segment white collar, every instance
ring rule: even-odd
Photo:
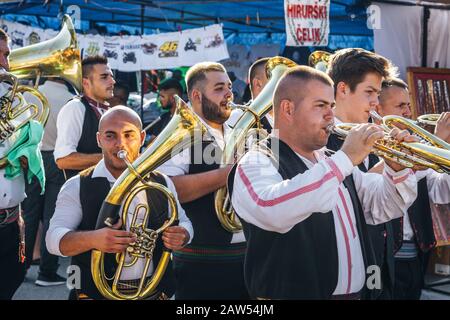
[[[104,159],[101,159],[95,167],[93,172],[92,174],[92,178],[102,177],[107,179],[110,183],[115,183],[116,179],[110,172],[106,167],[105,162],[104,164]]]

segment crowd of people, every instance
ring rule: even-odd
[[[137,237],[121,219],[111,226],[96,229],[99,211],[112,186],[128,167],[122,152],[131,163],[140,156],[148,134],[151,142],[167,128],[177,111],[176,96],[186,95],[192,110],[206,130],[199,152],[197,145],[189,146],[158,167],[145,179],[165,186],[175,197],[179,223],[165,229],[155,247],[152,264],[147,268],[142,261],[124,270],[120,278],[124,291],[134,287],[144,269],[151,278],[164,251],[172,250],[170,262],[156,290],[146,299],[215,299],[334,299],[338,300],[419,299],[424,282],[424,271],[430,251],[436,244],[433,231],[430,203],[445,204],[450,202],[450,175],[425,168],[408,168],[392,160],[379,158],[373,154],[374,145],[387,134],[399,143],[419,141],[409,131],[394,127],[389,133],[369,117],[373,110],[382,116],[395,115],[411,118],[410,96],[407,85],[397,77],[397,70],[387,58],[362,49],[349,48],[337,51],[331,56],[326,73],[307,66],[290,67],[279,79],[271,80],[266,71],[267,57],[253,63],[248,72],[248,81],[252,101],[258,97],[270,81],[278,81],[271,95],[273,108],[261,119],[261,126],[269,133],[268,137],[252,145],[246,153],[234,163],[225,165],[210,158],[220,159],[235,127],[244,111],[231,109],[235,92],[243,92],[243,88],[233,88],[233,76],[219,63],[202,61],[187,71],[185,89],[175,77],[161,82],[158,89],[162,115],[145,128],[138,114],[126,106],[129,93],[126,86],[117,84],[105,56],[92,56],[82,60],[82,94],[74,96],[62,79],[48,79],[38,89],[49,99],[50,114],[39,146],[46,183],[36,175],[29,184],[24,178],[31,163],[23,161],[23,174],[13,179],[4,177],[5,167],[0,169],[0,299],[12,299],[33,259],[33,251],[39,221],[43,228],[37,286],[63,285],[67,279],[58,273],[58,256],[71,257],[71,263],[81,270],[81,286],[70,291],[70,300],[105,299],[96,285],[91,272],[91,254],[94,249],[106,253],[124,253]],[[145,219],[139,208],[148,204],[154,213],[146,226],[153,230],[159,229],[172,214],[172,207],[155,189],[137,192],[128,213],[142,223]],[[232,205],[242,224],[242,230],[233,233],[224,229],[216,215],[215,191],[227,186]],[[450,112],[440,115],[434,134],[450,144]],[[0,66],[8,72],[8,35],[0,30]],[[355,123],[345,139],[339,138],[330,128],[339,123]],[[113,276],[116,265],[105,260],[105,272]]]

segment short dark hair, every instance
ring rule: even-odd
[[[160,83],[158,89],[161,90],[165,90],[174,89],[180,97],[183,93],[183,89],[180,83],[177,79],[172,78],[168,78]]]
[[[214,62],[201,62],[203,63],[198,63],[191,67],[186,74],[187,91],[189,96],[192,91],[197,83],[206,79],[206,73],[211,72],[222,72],[226,73],[226,69],[222,64]]]
[[[401,89],[408,90],[408,85],[402,80],[398,78],[392,78],[390,79],[384,80],[382,83],[382,89],[379,96],[379,101],[380,105],[384,105],[385,101],[386,98],[390,88],[396,87]]]
[[[8,35],[7,34],[4,30],[0,28],[0,40],[5,41],[7,42],[9,39]]]
[[[124,83],[119,81],[114,84],[114,91],[119,90],[120,90],[124,91],[127,97],[129,96],[130,92],[129,86]]]
[[[266,64],[269,60],[270,59],[269,57],[265,57],[257,60],[250,66],[248,74],[249,80],[250,90],[252,90],[252,82],[255,77],[260,69],[261,68],[265,68]]]
[[[397,76],[397,69],[391,62],[391,61],[380,55],[360,48],[350,48],[340,50],[331,55],[327,70],[327,74],[329,75],[336,85],[340,82],[345,82],[353,93],[357,85],[362,82],[368,73],[377,73],[385,79],[393,78]]]
[[[83,59],[82,62],[82,74],[83,78],[88,78],[92,72],[93,66],[99,64],[106,65],[108,62],[107,58],[103,56],[99,55],[95,55],[93,56],[89,56]]]
[[[306,83],[313,80],[316,80],[326,85],[333,87],[334,84],[332,79],[325,73],[315,69],[308,66],[297,66],[292,68],[291,68],[280,78],[274,91],[273,100],[273,105],[275,109],[278,109],[280,104],[282,100],[287,99],[297,102],[303,98],[304,89],[293,88],[292,85],[293,80],[299,80],[303,82],[302,88],[304,88]],[[295,97],[296,99],[292,98]]]
[[[382,89],[385,89],[394,86],[404,89],[408,90],[408,86],[402,79],[396,78],[389,78],[391,79],[387,79],[382,82]]]

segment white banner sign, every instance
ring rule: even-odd
[[[284,0],[286,31],[286,46],[327,46],[328,42],[330,21],[330,0]]]
[[[207,27],[185,30],[181,32],[164,33],[152,35],[136,36],[113,36],[87,35],[77,34],[78,43],[83,57],[100,54],[106,56],[112,69],[129,72],[142,70],[159,69],[168,69],[183,66],[191,66],[198,62],[207,61],[218,61],[229,58],[227,47],[225,42],[221,25],[212,25]],[[30,27],[16,22],[2,21],[1,27],[10,35],[12,49],[18,48],[53,38],[59,31]]]

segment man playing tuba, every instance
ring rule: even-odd
[[[62,256],[72,256],[72,264],[79,266],[81,273],[81,288],[76,288],[71,291],[70,299],[103,299],[94,282],[91,273],[91,250],[95,249],[109,253],[117,253],[124,252],[130,245],[136,241],[136,236],[130,232],[121,229],[121,220],[111,227],[95,230],[97,220],[100,208],[112,185],[127,167],[125,162],[117,154],[125,150],[131,163],[137,158],[145,136],[139,116],[129,108],[122,106],[116,106],[103,114],[100,120],[97,136],[98,144],[102,151],[103,159],[95,166],[85,170],[66,182],[59,193],[54,216],[50,222],[50,226],[46,236],[47,247],[50,253]],[[190,242],[193,236],[192,226],[178,203],[179,225],[169,227],[163,232],[162,241],[157,241],[153,256],[153,263],[145,276],[150,277],[158,261],[164,246],[168,249],[178,250]],[[141,210],[134,211],[142,204],[149,204],[154,210],[150,211],[149,225],[152,229],[159,228],[168,218],[171,212],[166,201],[159,201],[156,192],[150,192],[140,191],[132,201],[128,215],[137,214],[137,222],[143,220]],[[171,296],[174,291],[174,281],[170,263],[156,291],[149,299],[160,299]],[[132,267],[125,268],[120,279],[123,286],[134,290],[143,270],[143,258]],[[175,188],[171,180],[159,173],[152,173],[149,180],[165,185],[177,198]],[[109,276],[114,273],[114,267],[106,256],[105,263],[105,272]],[[127,222],[126,230],[130,229]]]
[[[0,299],[11,299],[17,289],[23,281],[25,273],[23,233],[19,230],[23,227],[23,221],[20,215],[20,203],[25,197],[25,187],[23,174],[12,179],[5,178],[5,164],[0,170],[0,193],[3,197],[0,197],[0,281],[1,285],[0,290]],[[0,67],[9,72],[9,64],[8,57],[10,53],[10,49],[8,43],[8,36],[4,31],[0,29]],[[6,140],[0,143],[4,144],[10,143]]]

